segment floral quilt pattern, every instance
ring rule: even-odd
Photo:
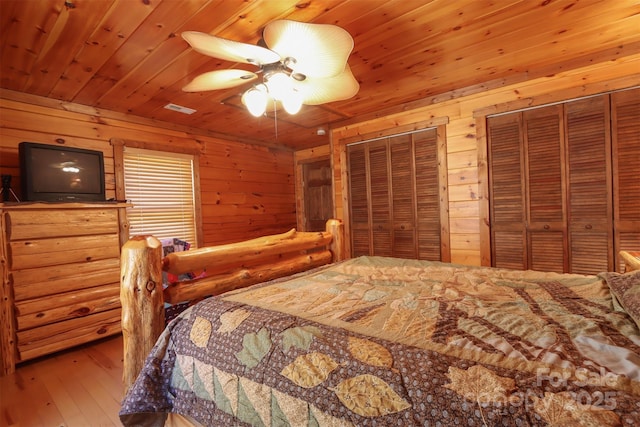
[[[605,282],[598,277],[515,271],[376,257],[362,257],[206,300],[192,307],[170,323],[147,360],[145,368],[123,402],[120,416],[125,425],[162,425],[167,412],[183,413],[205,425],[299,426],[432,425],[553,425],[604,426],[640,424],[640,332],[624,312],[615,311]]]

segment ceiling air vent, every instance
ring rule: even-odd
[[[176,104],[170,103],[166,105],[163,108],[189,115],[194,113],[196,110],[185,107]]]

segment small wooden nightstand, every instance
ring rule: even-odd
[[[633,271],[636,270],[640,270],[640,251],[620,251],[619,253],[625,264],[625,272]]]

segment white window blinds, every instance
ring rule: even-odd
[[[126,210],[130,226],[130,236],[139,235],[152,235],[159,239],[176,238],[189,242],[195,247],[197,243],[196,236],[193,175],[193,155],[168,152],[163,152],[125,147],[124,152],[124,175],[126,199],[134,205]]]

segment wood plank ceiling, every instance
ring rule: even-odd
[[[300,149],[328,143],[328,136],[316,136],[316,129],[373,117],[378,114],[466,94],[560,72],[596,61],[605,61],[640,52],[640,5],[635,0],[457,0],[243,0],[0,0],[1,63],[0,68],[1,88],[161,121],[182,128],[233,139]],[[187,94],[180,89],[198,74],[217,69],[240,68],[255,71],[255,67],[211,58],[193,51],[179,35],[185,30],[195,30],[246,43],[256,44],[266,23],[276,19],[335,24],[346,29],[356,42],[348,62],[361,88],[353,99],[317,106],[305,106],[295,117],[279,112],[276,121],[273,116],[254,118],[239,103],[240,88]],[[196,114],[186,115],[162,108],[170,102],[197,110]]]

